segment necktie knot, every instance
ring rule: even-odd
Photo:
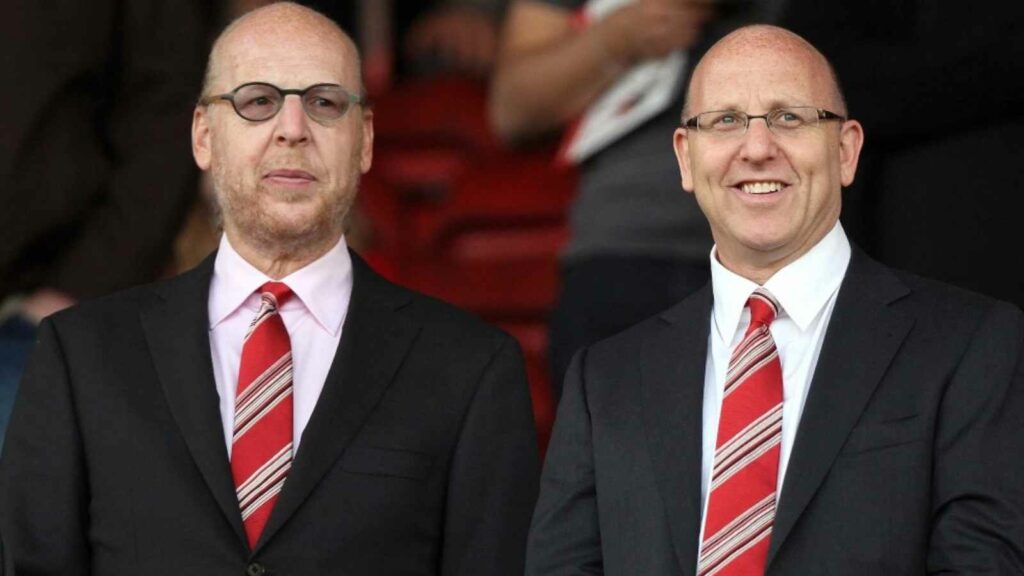
[[[776,317],[780,308],[780,306],[773,296],[766,290],[759,288],[751,294],[747,303],[751,311],[751,326],[757,324],[769,326]]]
[[[285,283],[272,281],[264,283],[259,289],[259,293],[267,306],[276,309],[282,305],[291,297],[293,293],[289,287]]]

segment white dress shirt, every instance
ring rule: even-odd
[[[280,280],[289,286],[293,294],[279,310],[291,341],[293,364],[293,454],[297,451],[302,435],[319,397],[339,343],[352,292],[352,262],[343,236],[339,243],[317,260]],[[249,325],[257,313],[261,300],[256,291],[264,283],[272,280],[243,259],[233,248],[224,234],[221,239],[209,292],[208,308],[211,354],[227,451],[231,454],[234,417],[234,406],[243,340]]]
[[[783,376],[783,422],[777,494],[781,494],[782,485],[804,404],[839,288],[850,260],[851,248],[841,225],[837,222],[833,229],[808,252],[773,275],[764,285],[780,304],[781,310],[770,327],[779,355]],[[710,321],[709,352],[706,364],[703,409],[701,493],[703,505],[702,518],[706,517],[710,481],[725,379],[732,350],[740,343],[750,322],[750,312],[745,303],[758,284],[727,270],[718,260],[714,247],[710,257],[714,300]],[[703,542],[703,522],[699,541]]]

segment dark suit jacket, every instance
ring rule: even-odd
[[[1024,317],[1016,308],[934,282],[890,271],[856,249],[837,299],[796,436],[778,506],[766,573],[772,575],[820,575],[1022,574],[1024,565]],[[701,415],[712,293],[709,286],[663,314],[577,354],[567,379],[543,474],[528,547],[527,575],[693,575],[696,567],[701,516]]]
[[[520,351],[512,338],[456,309],[386,282],[353,255],[354,289],[339,349],[281,494],[255,551],[248,551],[227,457],[210,357],[207,299],[213,259],[176,279],[84,304],[45,320],[16,403],[0,467],[0,511],[10,552],[21,575],[356,575],[521,575],[529,515],[535,501],[539,463],[531,407]]]

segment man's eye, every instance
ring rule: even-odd
[[[708,126],[711,130],[730,131],[743,126],[743,120],[739,114],[726,112],[714,115],[709,119]]]
[[[799,128],[811,122],[807,115],[800,111],[790,110],[779,110],[774,116],[772,121],[775,126],[782,128]]]
[[[251,108],[268,107],[273,105],[273,101],[267,96],[255,96],[247,99],[242,102],[242,108]]]
[[[327,98],[317,97],[319,98],[314,98],[313,103],[315,106],[323,108],[337,108],[338,104],[334,101]]]

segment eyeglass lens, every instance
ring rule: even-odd
[[[255,83],[242,86],[233,93],[232,102],[237,113],[244,118],[251,121],[262,121],[274,117],[283,105],[285,95],[277,87],[267,84]],[[318,122],[335,120],[343,116],[350,106],[350,96],[342,87],[329,85],[316,85],[305,90],[300,95],[305,113]]]

